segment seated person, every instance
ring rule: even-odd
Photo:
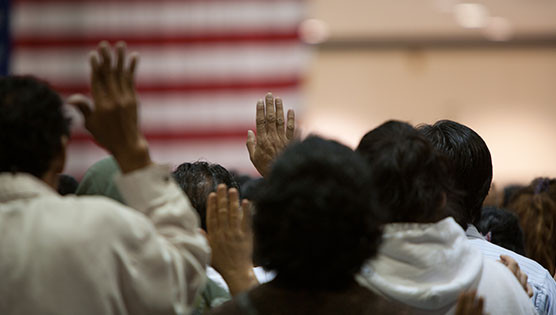
[[[359,283],[390,299],[418,309],[421,314],[451,314],[455,311],[458,295],[463,291],[474,290],[485,299],[485,312],[491,314],[537,314],[525,291],[515,277],[503,264],[487,259],[467,241],[465,233],[452,217],[457,204],[452,202],[458,196],[452,185],[448,163],[415,128],[403,122],[389,121],[366,134],[356,150],[363,155],[370,166],[372,181],[369,190],[375,198],[377,208],[381,210],[388,223],[384,226],[383,243],[374,259],[368,261],[358,278]]]
[[[77,195],[100,196],[104,196],[117,201],[123,204],[126,204],[118,190],[115,179],[121,173],[117,161],[111,156],[103,159],[97,162],[87,169],[83,178],[78,187]],[[217,282],[214,281],[209,277],[205,286],[195,299],[191,315],[196,315],[205,314],[208,310],[221,304],[231,298],[229,292]],[[187,175],[182,167],[180,176],[176,176],[176,171],[172,174],[178,185],[183,186],[178,177],[185,178]],[[195,198],[189,198],[193,206],[199,206],[195,202]]]
[[[472,246],[480,250],[486,258],[497,261],[501,255],[507,255],[516,260],[523,271],[528,276],[528,280],[533,289],[532,301],[539,314],[556,314],[556,283],[551,274],[542,266],[533,260],[485,240],[476,227],[480,219],[481,208],[491,186],[493,170],[490,152],[484,140],[474,131],[468,127],[450,120],[441,120],[432,125],[423,125],[418,128],[426,138],[430,141],[437,151],[447,156],[454,171],[452,178],[455,184],[455,188],[464,193],[463,206],[458,208],[457,215],[466,232],[467,237]]]
[[[114,180],[129,207],[103,197],[60,196],[56,191],[59,173],[63,170],[69,136],[69,121],[63,112],[61,97],[46,84],[30,77],[0,77],[0,230],[2,234],[0,241],[0,314],[188,314],[199,288],[204,285],[205,270],[210,250],[203,235],[198,232],[199,220],[185,195],[171,178],[168,168],[151,162],[147,141],[138,127],[136,95],[133,80],[137,57],[132,57],[128,66],[123,43],[118,44],[114,64],[110,45],[102,42],[97,53],[91,56],[93,108],[83,96],[72,97],[71,101],[84,115],[85,125],[97,142],[113,155],[123,173]]]
[[[347,147],[335,142],[313,136],[301,142],[291,145],[280,155],[268,171],[262,187],[254,202],[256,211],[253,217],[254,247],[254,257],[265,269],[275,271],[276,279],[243,293],[214,310],[209,314],[323,314],[402,314],[408,309],[387,301],[356,283],[354,277],[364,261],[374,256],[381,241],[381,233],[371,205],[368,187],[368,170],[364,160]],[[235,226],[248,223],[248,204],[243,202],[240,210],[237,190],[231,189],[228,197],[224,186],[209,198],[207,225]]]
[[[172,174],[178,184],[186,194],[199,215],[201,220],[201,227],[205,232],[207,231],[206,218],[206,206],[208,197],[211,192],[216,192],[218,184],[224,184],[228,187],[240,190],[239,186],[232,175],[227,169],[220,165],[200,161],[190,163],[181,163]],[[207,276],[216,283],[234,294],[242,290],[234,286],[235,282],[231,281],[227,282],[220,274],[220,273],[209,266],[207,269]],[[270,281],[274,275],[265,272],[261,267],[255,267],[253,270],[255,278],[250,277],[243,280],[254,285]],[[233,288],[228,288],[230,284]],[[220,265],[217,261],[216,266]]]

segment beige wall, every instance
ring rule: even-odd
[[[396,119],[408,121],[414,124],[430,123],[443,118],[453,119],[471,127],[483,137],[489,146],[493,157],[495,180],[501,184],[519,181],[525,182],[536,176],[545,175],[556,177],[556,48],[543,48],[449,49],[411,50],[321,51],[316,53],[307,78],[305,107],[301,116],[304,133],[314,132],[338,139],[352,146],[356,145],[363,134],[388,119]]]

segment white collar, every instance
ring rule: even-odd
[[[5,202],[18,199],[22,199],[33,198],[44,195],[59,195],[53,189],[41,180],[32,175],[25,173],[14,173],[4,172],[0,174],[0,202]]]

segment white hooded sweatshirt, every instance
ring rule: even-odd
[[[372,260],[366,263],[357,279],[360,284],[388,298],[410,306],[426,314],[453,314],[458,296],[462,291],[476,289],[478,294],[485,299],[485,312],[491,315],[502,314],[536,314],[534,307],[524,290],[513,274],[500,262],[484,259],[481,253],[470,245],[462,228],[450,217],[433,224],[403,223],[387,224],[384,229],[382,245],[377,256]]]

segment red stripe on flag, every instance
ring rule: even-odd
[[[173,93],[177,92],[186,93],[209,92],[224,91],[230,90],[235,91],[262,90],[266,91],[297,87],[300,85],[300,77],[274,80],[270,79],[265,79],[249,81],[233,81],[211,82],[204,82],[198,83],[190,82],[186,83],[166,82],[155,84],[139,84],[137,88],[139,93]],[[62,94],[87,93],[90,89],[88,85],[79,85],[57,84],[54,82],[52,85],[56,91]]]
[[[293,41],[297,42],[300,40],[299,33],[295,30],[280,32],[274,32],[271,30],[259,33],[210,33],[170,36],[162,34],[155,34],[151,37],[144,34],[140,37],[134,37],[127,35],[92,35],[83,34],[83,36],[54,36],[32,35],[18,35],[14,37],[13,48],[50,48],[56,46],[59,48],[64,47],[72,47],[95,46],[100,42],[104,40],[111,42],[124,41],[129,45],[151,45],[155,46],[159,45],[194,44],[227,43],[264,42],[287,41]]]
[[[175,132],[154,131],[144,133],[148,141],[158,142],[165,141],[209,141],[214,140],[214,141],[246,139],[248,129],[254,130],[254,126],[246,126],[245,128],[241,128],[226,130],[190,130]],[[76,143],[93,142],[93,138],[90,134],[81,132],[76,132],[71,135],[70,143]]]
[[[108,2],[112,3],[116,2],[129,4],[132,5],[136,3],[148,2],[152,3],[154,1],[152,0],[93,0],[39,0],[11,0],[12,4],[14,5],[31,3],[50,4],[71,4],[91,2]],[[183,2],[190,3],[208,3],[212,4],[217,3],[228,3],[232,2],[239,3],[250,3],[254,2],[258,3],[265,2],[269,3],[276,2],[286,2],[298,3],[304,0],[156,0],[156,2],[161,4],[166,3],[178,2],[183,3]]]

